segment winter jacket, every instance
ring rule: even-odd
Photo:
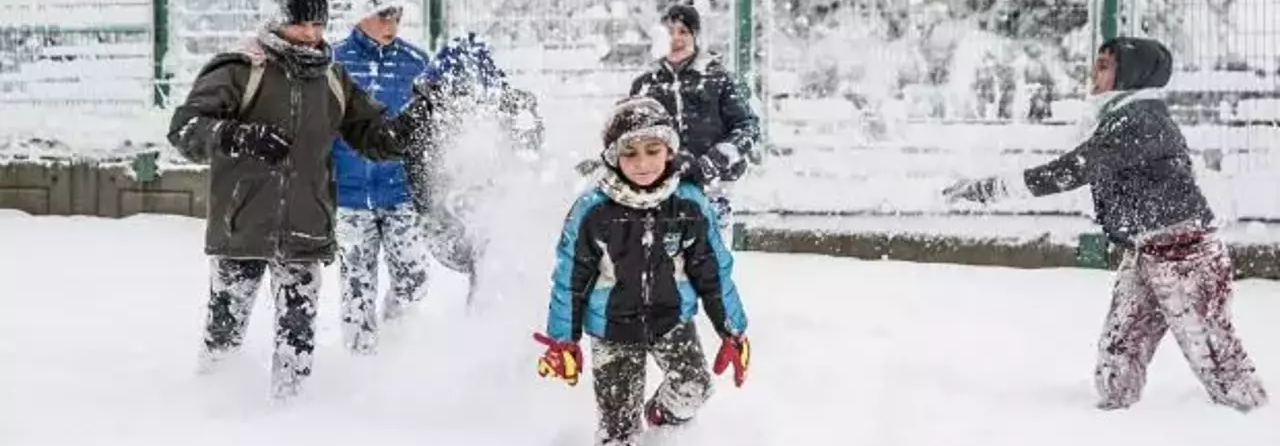
[[[294,68],[270,55],[266,56],[261,84],[244,115],[239,115],[240,102],[249,77],[253,51],[218,54],[199,73],[187,98],[173,113],[168,139],[188,160],[209,164],[209,191],[205,252],[210,255],[285,261],[306,260],[331,260],[335,249],[334,226],[336,201],[331,152],[334,136],[340,134],[359,152],[376,160],[394,157],[396,138],[382,118],[384,107],[356,87],[350,76],[339,66],[333,66],[346,100],[345,110],[324,76],[302,78]],[[268,123],[282,128],[293,141],[287,157],[276,166],[250,156],[229,157],[221,146],[221,134],[237,122]]]
[[[357,85],[387,107],[387,114],[394,115],[406,105],[411,97],[413,80],[425,72],[430,57],[422,50],[398,38],[383,46],[358,28],[354,28],[348,37],[334,46],[335,60],[346,68]],[[336,170],[339,206],[347,208],[368,209],[389,209],[406,202],[409,198],[406,173],[403,161],[374,161],[360,155],[339,137],[333,145],[333,159]]]
[[[1196,181],[1186,141],[1163,102],[1155,99],[1140,99],[1129,103],[1103,117],[1092,136],[1072,151],[1048,163],[1023,171],[1023,178],[1027,187],[1034,196],[1043,196],[1090,185],[1097,221],[1111,240],[1123,246],[1131,245],[1135,235],[1186,221],[1194,221],[1207,225],[1213,220],[1213,214]]]
[[[548,336],[561,341],[578,341],[584,329],[591,336],[617,342],[651,343],[683,321],[690,321],[697,312],[700,298],[715,329],[720,335],[736,335],[745,332],[747,321],[732,275],[733,258],[717,232],[715,213],[701,189],[692,183],[682,183],[655,207],[647,209],[629,207],[611,199],[600,186],[590,190],[576,201],[567,217],[557,250],[547,325]]]
[[[1022,177],[1026,187],[1033,196],[1043,196],[1090,185],[1097,221],[1111,240],[1122,246],[1132,246],[1137,235],[1184,222],[1190,222],[1204,226],[1211,225],[1214,215],[1196,182],[1187,142],[1156,89],[1165,85],[1171,77],[1172,59],[1168,49],[1154,40],[1123,37],[1105,42],[1102,47],[1114,53],[1117,62],[1115,76],[1117,90],[1106,94],[1096,125],[1086,140],[1070,152],[1048,163],[1024,171]]]
[[[758,118],[750,106],[747,89],[737,81],[722,63],[719,55],[700,50],[680,68],[663,58],[655,61],[651,70],[633,80],[630,96],[643,95],[656,99],[676,118],[681,139],[682,149],[695,156],[707,155],[718,143],[727,143],[736,148],[738,156],[729,158],[711,157],[731,164],[716,166],[721,173],[721,180],[732,181],[738,179],[746,170],[746,158],[754,156],[755,146],[760,136]]]

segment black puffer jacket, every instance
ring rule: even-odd
[[[1163,87],[1170,77],[1172,64],[1167,49],[1152,40],[1121,38],[1104,44],[1103,48],[1111,48],[1117,57],[1116,86],[1120,91],[1113,94],[1109,106],[1104,107],[1097,126],[1087,140],[1070,152],[1046,164],[1026,170],[1023,175],[1026,186],[1034,196],[1042,196],[1090,185],[1097,219],[1109,237],[1122,246],[1131,246],[1138,234],[1186,221],[1210,225],[1214,216],[1196,181],[1186,141],[1164,102],[1149,89]]]
[[[630,96],[647,96],[656,99],[676,118],[681,139],[682,149],[695,156],[707,155],[717,143],[728,143],[736,148],[739,156],[729,165],[718,165],[722,180],[733,181],[745,173],[747,159],[755,156],[756,145],[760,136],[758,118],[750,106],[747,89],[737,81],[720,60],[720,55],[699,50],[689,62],[677,67],[663,59],[654,62],[652,69],[633,80]],[[724,160],[713,156],[712,160]]]

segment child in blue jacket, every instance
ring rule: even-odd
[[[342,309],[341,314],[344,339],[347,348],[356,353],[373,353],[376,349],[379,324],[378,306],[376,302],[379,256],[385,252],[391,283],[384,294],[382,318],[393,319],[401,315],[411,303],[421,300],[426,290],[428,253],[422,219],[411,203],[404,161],[374,161],[357,154],[342,138],[336,138],[333,148],[333,160],[336,173],[338,208],[335,229],[340,255]],[[386,0],[358,0],[354,3],[360,20],[349,36],[334,46],[335,60],[345,67],[359,87],[387,106],[388,113],[398,113],[410,97],[414,81],[427,70],[429,56],[419,48],[397,37],[398,27],[404,9],[398,2]]]
[[[602,160],[607,169],[597,186],[578,198],[569,213],[558,246],[546,332],[534,336],[548,348],[538,364],[541,376],[554,376],[576,385],[583,363],[578,342],[584,333],[592,338],[594,386],[599,413],[598,441],[602,445],[634,445],[643,419],[653,426],[677,425],[688,421],[712,394],[711,380],[694,321],[700,301],[722,344],[713,370],[718,374],[733,364],[737,386],[744,382],[750,354],[746,335],[747,319],[732,274],[733,260],[718,231],[715,211],[700,187],[682,180],[672,163],[681,144],[672,119],[659,102],[649,98],[632,98],[619,103],[605,130]],[[645,400],[645,360],[651,354],[666,378],[646,404]]]

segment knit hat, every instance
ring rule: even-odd
[[[322,22],[327,23],[329,19],[329,4],[328,0],[274,0],[279,11],[271,18],[277,23],[281,25],[294,24],[305,22]]]
[[[618,102],[606,124],[603,134],[604,149],[601,156],[606,165],[616,168],[618,164],[619,151],[632,141],[644,137],[652,137],[660,139],[675,153],[679,150],[680,142],[673,118],[660,103],[650,97],[636,96]]]
[[[662,17],[662,22],[674,21],[683,24],[691,33],[695,35],[699,34],[701,26],[700,15],[696,8],[690,5],[676,4],[668,8]]]
[[[1130,37],[1119,37],[1108,40],[1100,46],[1099,51],[1105,50],[1113,53],[1116,60],[1114,90],[1131,90],[1163,87],[1169,82],[1172,72],[1172,55],[1168,48],[1156,40]]]
[[[402,14],[406,6],[405,2],[401,0],[352,0],[351,17],[353,21],[358,22],[365,19],[379,14],[388,13]]]

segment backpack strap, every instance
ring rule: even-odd
[[[242,95],[239,108],[239,115],[243,115],[247,110],[261,84],[261,82],[265,69],[264,64],[251,63],[249,77]]]
[[[330,65],[330,69],[326,70],[326,78],[329,86],[332,92],[342,106],[342,111],[345,111],[347,104],[346,97],[337,69],[338,65],[335,63]]]
[[[240,103],[239,110],[239,114],[242,115],[246,112],[260,87],[265,69],[265,64],[256,64],[251,64],[249,76]],[[331,91],[342,106],[342,110],[345,111],[347,105],[346,98],[340,78],[336,70],[336,64],[331,64],[330,69],[326,70],[326,80]]]

